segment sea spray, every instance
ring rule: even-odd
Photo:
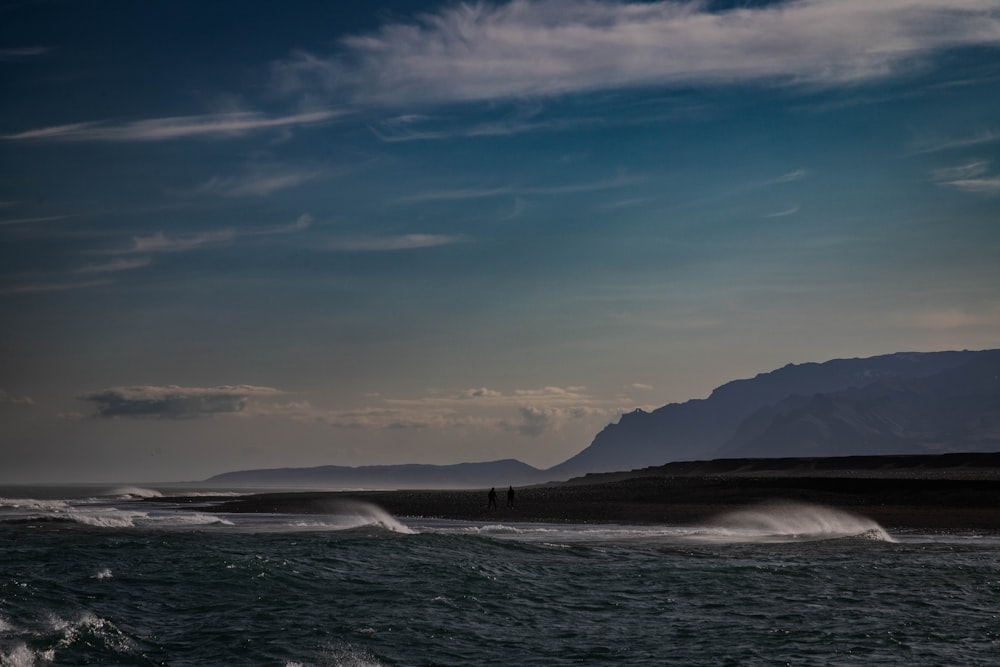
[[[325,513],[331,515],[332,524],[325,524],[326,528],[339,529],[350,529],[371,526],[381,528],[393,532],[413,535],[415,531],[404,525],[388,512],[374,504],[362,501],[352,500],[328,500],[322,502],[320,506]]]
[[[895,541],[878,523],[865,517],[829,507],[790,501],[781,501],[762,504],[751,508],[725,513],[711,521],[712,534],[739,541],[787,539],[824,539],[848,537],[864,537],[880,541],[891,542]]]
[[[153,498],[159,498],[164,495],[158,490],[140,487],[128,486],[124,487],[119,487],[111,490],[105,495],[118,498],[134,498],[138,499]]]

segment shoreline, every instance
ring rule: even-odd
[[[148,501],[183,503],[214,511],[240,513],[330,514],[351,500],[371,503],[398,517],[512,522],[700,525],[721,514],[773,502],[800,502],[828,507],[873,519],[887,529],[918,529],[938,531],[1000,530],[1000,482],[991,474],[972,479],[857,475],[841,472],[839,476],[793,476],[765,477],[734,475],[690,476],[634,476],[590,483],[584,480],[516,488],[515,507],[507,507],[505,488],[498,488],[498,508],[487,510],[487,490],[297,491],[257,493],[237,498],[193,496],[155,498]]]

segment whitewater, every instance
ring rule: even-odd
[[[896,531],[859,516],[813,505],[778,503],[745,508],[694,526],[475,522],[395,517],[368,503],[336,502],[322,515],[227,514],[214,511],[211,502],[186,506],[144,500],[163,494],[154,488],[56,489],[0,488],[0,665],[471,665],[580,665],[995,664],[1000,642],[1000,535],[992,533]]]

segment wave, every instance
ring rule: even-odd
[[[869,518],[829,507],[788,501],[766,503],[752,508],[725,513],[710,522],[709,530],[699,533],[697,537],[717,538],[727,541],[773,541],[829,539],[852,537],[858,537],[886,542],[896,542],[881,525]]]
[[[383,529],[392,532],[406,534],[412,534],[416,532],[399,521],[392,515],[376,505],[362,501],[350,500],[332,500],[324,503],[322,509],[329,515],[320,520],[315,520],[315,527],[336,530],[347,530],[368,527]],[[306,520],[299,520],[292,526],[305,527],[310,522]]]
[[[140,487],[127,486],[125,487],[118,487],[109,491],[103,495],[115,498],[133,498],[137,499],[148,498],[159,498],[164,496],[159,490]]]
[[[31,667],[40,662],[47,664],[57,664],[59,655],[64,652],[73,653],[83,646],[90,650],[97,649],[103,652],[109,652],[117,658],[114,662],[132,663],[135,657],[136,642],[112,622],[89,611],[84,611],[69,619],[50,613],[41,616],[36,627],[20,628],[7,627],[8,632],[16,637],[16,641],[9,643],[0,649],[0,665],[14,667]]]
[[[89,505],[77,506],[66,503],[54,503],[46,501],[39,503],[30,502],[22,503],[10,503],[4,507],[12,509],[4,516],[0,516],[0,524],[10,525],[61,524],[73,524],[95,528],[191,528],[218,525],[233,525],[231,521],[215,515],[189,511],[162,513],[155,513]]]
[[[67,509],[71,507],[69,502],[62,500],[44,500],[28,498],[0,498],[0,509],[24,510],[37,511],[58,511]]]

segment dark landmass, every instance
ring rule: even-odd
[[[361,466],[357,467],[337,466],[332,465],[302,468],[263,469],[229,472],[215,476],[205,481],[215,484],[256,485],[273,486],[329,486],[363,488],[468,488],[491,484],[496,479],[511,480],[507,483],[522,485],[542,482],[552,479],[545,472],[514,459],[496,461],[442,465],[414,464]]]
[[[928,454],[969,451],[994,451],[1000,448],[1000,350],[900,353],[857,359],[837,359],[821,363],[792,364],[752,378],[732,381],[715,389],[708,398],[667,405],[647,413],[638,409],[603,429],[584,451],[547,471],[554,480],[594,472],[659,465],[665,462],[732,456],[743,458],[901,454]]]
[[[487,489],[463,490],[409,490],[350,492],[320,491],[258,494],[239,498],[217,498],[212,511],[322,514],[335,512],[338,502],[349,499],[372,502],[395,516],[488,521],[519,521],[687,525],[700,524],[718,514],[769,501],[788,500],[823,505],[866,516],[889,528],[908,528],[928,530],[1000,530],[1000,453],[960,453],[936,456],[867,456],[828,458],[732,459],[676,463],[628,472],[594,474],[564,482],[517,488],[514,508],[505,507],[505,485],[497,485],[499,509],[487,509]],[[154,502],[187,502],[204,506],[206,497],[150,499]]]

